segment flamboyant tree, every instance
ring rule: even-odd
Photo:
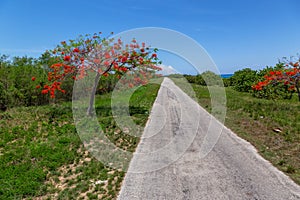
[[[263,80],[259,82],[252,86],[252,89],[256,91],[260,91],[264,90],[267,86],[275,86],[273,87],[280,85],[286,88],[286,90],[292,93],[297,92],[299,100],[300,102],[300,58],[297,59],[293,61],[288,61],[285,59],[284,63],[286,63],[284,68],[278,70],[274,70],[270,71],[265,75]]]
[[[127,82],[123,80],[124,84],[128,84],[130,88],[137,84],[146,84],[148,79],[155,75],[156,71],[161,70],[157,65],[161,63],[156,56],[157,49],[152,49],[144,43],[139,44],[134,38],[129,44],[123,44],[122,40],[111,37],[101,37],[101,32],[90,35],[80,36],[75,40],[64,41],[50,52],[57,62],[50,66],[50,71],[48,74],[48,79],[49,83],[41,86],[41,90],[42,94],[50,94],[51,99],[55,97],[56,90],[65,93],[61,86],[66,78],[71,78],[76,81],[85,78],[90,73],[96,73],[94,84],[92,90],[92,95],[90,98],[90,104],[86,114],[91,115],[92,107],[94,103],[94,98],[97,88],[101,76],[115,76],[120,79],[125,73],[129,73],[133,78]]]

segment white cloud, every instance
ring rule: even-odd
[[[162,70],[157,73],[159,73],[163,75],[178,74],[180,74],[180,72],[179,72],[170,65],[168,66],[162,64],[158,66],[162,68]]]

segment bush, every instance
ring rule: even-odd
[[[47,57],[47,54],[43,54],[40,58],[37,59],[29,57],[15,57],[10,60],[8,59],[9,57],[5,55],[0,56],[0,109],[4,111],[8,108],[19,106],[25,106],[42,105],[49,104],[49,97],[40,93],[43,86],[47,81],[47,75],[49,71],[48,65],[51,61],[51,58]],[[67,95],[60,95],[58,100],[71,100],[72,94],[72,88]],[[63,87],[73,88],[73,81],[68,81],[70,82]]]
[[[228,78],[222,78],[224,86],[225,87],[233,86],[233,82],[231,78],[232,77]]]
[[[256,71],[249,68],[247,68],[234,72],[233,76],[231,77],[230,78],[232,82],[233,87],[236,91],[243,92],[248,92],[252,91],[252,85],[257,81],[259,77]]]
[[[260,90],[252,90],[253,97],[254,96],[259,98],[272,99],[291,99],[295,91],[291,90],[289,90],[289,86],[281,82],[277,82],[275,81],[270,84],[265,86]],[[265,80],[265,76],[271,72],[272,71],[284,70],[284,65],[283,63],[279,63],[274,67],[267,67],[259,71],[257,74],[258,79],[257,80],[253,85],[254,86],[259,82]]]
[[[67,79],[63,81],[62,88],[67,93],[56,92],[56,98],[50,101],[49,96],[41,94],[42,87],[48,82],[47,77],[48,73],[50,70],[48,66],[54,63],[55,59],[50,57],[49,53],[45,53],[41,55],[41,57],[36,59],[34,58],[23,56],[25,57],[15,57],[9,60],[7,55],[0,55],[0,110],[4,111],[8,108],[19,106],[32,106],[49,104],[51,102],[71,101],[74,82],[74,79]],[[118,80],[113,75],[108,77],[101,77],[98,87],[97,94],[101,94],[111,92],[114,88]],[[38,86],[39,88],[35,88]]]
[[[185,74],[183,75],[186,80],[190,83],[196,83],[196,76],[192,75],[189,75]]]
[[[201,74],[201,76],[205,82],[205,85],[211,86],[215,86],[215,85],[219,86],[223,86],[222,77],[221,79],[220,75],[215,74],[215,73],[210,71],[206,71]]]
[[[40,92],[36,87],[39,83],[45,82],[46,76],[45,70],[38,65],[36,60],[32,58],[24,57],[16,57],[11,61],[1,59],[0,72],[0,106],[2,109],[17,106],[23,106],[40,105],[48,103],[48,99],[42,96]]]
[[[252,93],[254,97],[268,99],[291,99],[293,96],[294,91],[290,91],[288,90],[288,86],[283,84],[284,83],[276,83],[265,86],[262,90],[253,90]]]
[[[207,71],[197,75],[196,76],[188,75],[184,75],[184,76],[187,80],[190,83],[194,83],[199,85],[208,86],[206,85],[212,86],[214,85],[223,86],[222,79],[221,77],[213,72],[209,71]]]

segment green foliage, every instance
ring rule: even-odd
[[[221,86],[223,85],[221,77],[213,72],[209,71],[207,71],[197,75],[196,76],[190,75],[184,75],[184,76],[187,80],[189,83],[193,83],[204,86],[208,85],[211,86],[216,85]]]
[[[124,177],[124,172],[115,170],[107,167],[97,160],[86,154],[82,142],[77,134],[73,120],[71,102],[51,105],[13,108],[0,114],[0,199],[29,199],[33,198],[58,199],[77,199],[83,193],[88,192],[90,198],[99,199],[97,195],[102,195],[102,199],[115,199]],[[107,137],[114,143],[120,147],[129,151],[134,151],[138,143],[138,138],[123,133],[117,125],[112,116],[111,107],[111,93],[97,96],[95,105],[99,122]],[[141,87],[134,92],[130,100],[130,115],[137,124],[143,127],[148,119],[151,107],[154,101],[160,85],[149,84]],[[108,186],[102,185],[93,185],[92,181],[98,180],[108,180]]]
[[[72,96],[74,81],[73,79],[67,79],[63,80],[62,89],[66,91],[66,93],[56,92],[56,98],[50,101],[49,96],[41,94],[42,87],[48,82],[48,72],[50,71],[49,66],[57,62],[47,51],[37,59],[29,57],[15,57],[10,60],[8,55],[0,55],[0,110],[4,111],[8,108],[19,106],[32,106],[49,104],[50,102],[55,103],[72,100]],[[114,88],[118,80],[116,76],[112,74],[108,77],[102,76],[99,82],[97,89],[96,94],[104,94],[112,91]],[[32,77],[34,77],[35,81],[32,81]]]
[[[196,76],[190,75],[185,74],[184,77],[189,83],[195,83],[195,85],[197,81]],[[174,77],[169,77],[172,78]],[[176,76],[175,78],[177,78]]]
[[[6,107],[7,108],[15,106],[23,106],[40,105],[48,103],[47,98],[43,97],[40,93],[36,88],[37,85],[44,82],[46,78],[46,73],[44,69],[40,66],[37,60],[32,58],[26,57],[13,57],[12,61],[4,60],[1,61],[0,72],[0,106],[4,111]],[[32,81],[32,77],[35,77],[35,81]]]
[[[231,84],[236,91],[243,92],[249,92],[252,90],[252,86],[254,82],[256,82],[258,78],[257,71],[253,70],[249,68],[244,68],[246,69],[239,70],[235,72],[234,73],[232,77],[230,77]]]
[[[233,84],[233,81],[231,77],[227,78],[222,78],[224,86],[224,87],[228,87],[233,86],[234,82]]]
[[[223,86],[222,77],[221,79],[220,75],[215,74],[215,73],[210,71],[206,71],[201,74],[201,76],[204,80],[206,85],[209,86]]]
[[[5,90],[4,84],[0,82],[0,110],[5,111],[7,108],[7,99],[9,98],[7,92],[7,90]]]
[[[169,74],[171,75],[167,75],[167,77],[172,78],[182,78],[184,76],[180,74]]]
[[[96,94],[103,94],[113,91],[115,86],[119,80],[116,76],[117,75],[111,75],[109,76],[101,76],[99,81],[97,89]]]
[[[48,115],[50,113],[60,108],[49,106],[45,107],[35,107],[27,108],[21,107],[15,110],[8,111],[10,118],[8,119],[3,118],[0,127],[0,152],[2,153],[0,157],[0,183],[3,187],[0,188],[0,199],[21,199],[28,196],[43,195],[46,188],[42,184],[46,179],[47,172],[54,171],[63,164],[72,162],[78,154],[76,151],[80,144],[80,140],[75,131],[74,125],[62,123],[72,121],[72,114],[69,110],[67,114],[67,119],[60,116]],[[61,143],[63,137],[66,142]],[[58,127],[59,123],[65,124]],[[49,123],[50,118],[53,123]]]
[[[283,70],[284,68],[284,63],[277,63],[274,67],[270,66],[267,66],[261,70],[258,71],[257,74],[260,79],[262,79],[265,75],[271,71]]]
[[[292,99],[294,95],[294,91],[292,91],[288,90],[288,86],[283,84],[284,83],[275,83],[266,86],[261,90],[256,90],[252,91],[253,96],[258,98],[271,99]]]
[[[295,95],[293,95],[295,91],[293,90],[289,90],[289,86],[284,84],[283,82],[274,82],[265,86],[264,86],[262,90],[251,90],[252,93],[254,97],[268,99],[290,99]],[[264,80],[265,79],[265,75],[269,74],[269,72],[274,71],[279,71],[284,69],[284,65],[283,63],[279,63],[274,66],[275,67],[270,67],[268,66],[258,72],[257,73],[257,80],[251,85],[254,85]]]

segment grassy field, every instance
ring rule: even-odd
[[[254,98],[251,94],[238,92],[229,87],[230,88],[226,88],[227,110],[225,122],[225,125],[241,137],[245,139],[255,146],[260,154],[275,166],[293,179],[296,183],[300,184],[300,103],[295,95],[292,100],[269,100]],[[188,88],[188,84],[184,84],[184,81],[179,79],[173,79],[175,83],[199,102],[199,104],[210,112],[211,110],[211,101],[209,92],[207,88],[208,87],[192,84],[196,97],[192,95],[192,94]],[[280,129],[281,130],[276,132],[276,129]]]
[[[83,147],[82,142],[76,132],[72,116],[71,102],[47,106],[14,108],[0,114],[0,199],[115,199],[120,188],[125,172],[107,167],[91,156],[89,152]],[[251,94],[236,92],[230,88],[226,88],[227,100],[227,112],[225,125],[231,129],[240,136],[250,142],[258,149],[259,153],[292,178],[296,183],[300,184],[300,104],[295,97],[290,101],[275,101],[252,98]],[[129,151],[134,151],[139,141],[139,138],[124,134],[118,127],[112,116],[111,107],[111,94],[97,96],[96,105],[97,117],[107,137],[118,146]],[[130,99],[130,115],[135,123],[144,126],[146,122],[157,93],[159,86],[154,84],[139,88]],[[195,99],[210,112],[211,107],[209,91],[204,86],[192,85],[196,94]],[[179,86],[189,94],[190,90],[180,81],[174,80]],[[275,128],[280,128],[282,132],[274,132]]]
[[[20,107],[11,109],[6,112],[0,113],[0,199],[115,199],[120,188],[125,172],[107,167],[91,156],[89,152],[85,150],[75,128],[72,115],[72,108],[71,101],[67,103],[47,106],[33,107]],[[97,116],[103,130],[106,130],[106,136],[113,142],[130,151],[134,151],[140,139],[138,138],[126,135],[117,127],[112,115],[110,102],[111,94],[97,96],[96,105]],[[130,100],[130,114],[133,120],[139,125],[144,126],[148,118],[149,113],[159,88],[158,84],[150,84],[137,89]]]

